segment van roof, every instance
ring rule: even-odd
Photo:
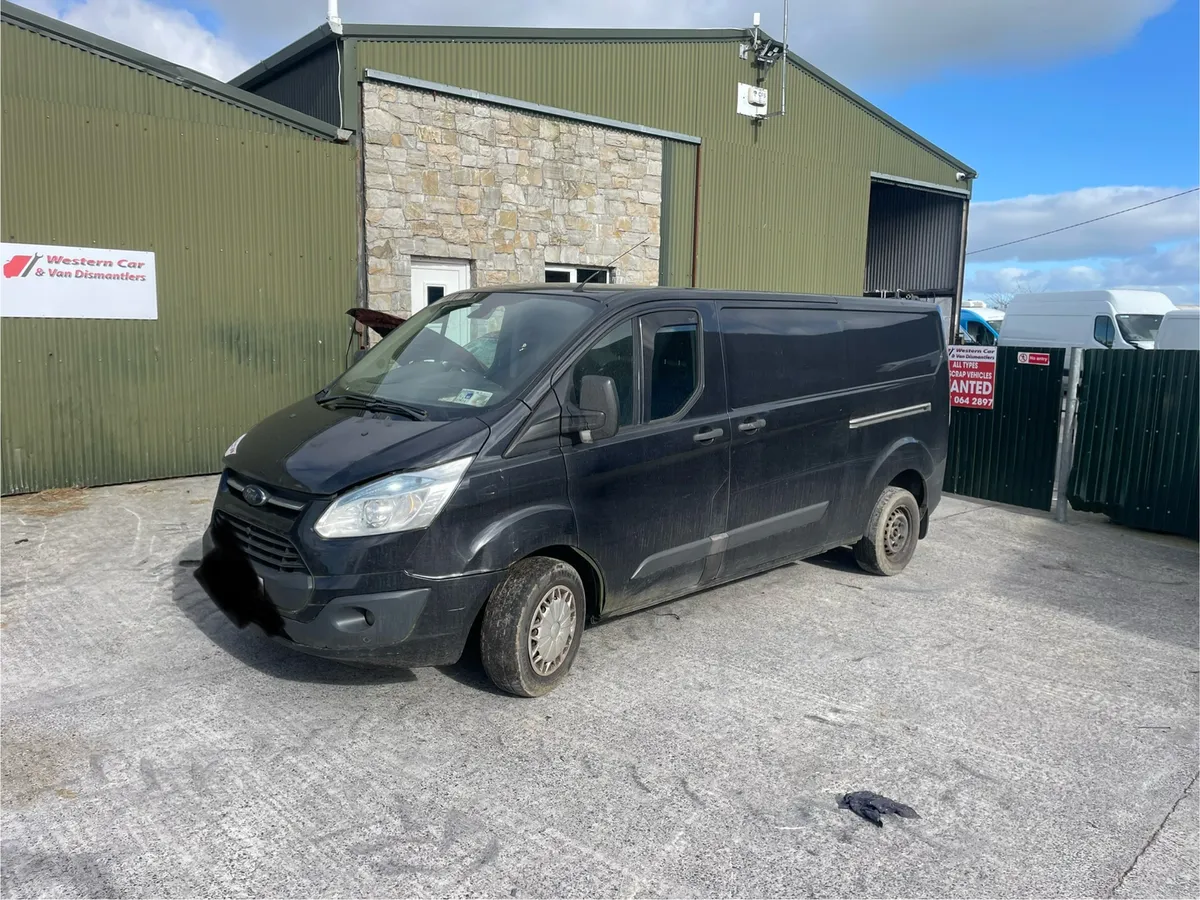
[[[815,306],[867,310],[903,310],[939,313],[939,307],[932,303],[913,300],[872,298],[824,294],[810,294],[666,287],[601,284],[571,285],[560,283],[495,285],[481,290],[471,290],[476,293],[530,292],[595,299],[610,307],[617,307],[655,300],[670,301],[697,299],[731,301],[777,302],[801,303]]]
[[[1141,313],[1162,314],[1174,309],[1174,305],[1165,294],[1155,291],[1119,290],[1101,290],[1018,294],[1012,300],[1008,309],[1010,315],[1015,312],[1030,313],[1037,309],[1044,309],[1048,306],[1062,304],[1109,303],[1117,313]]]
[[[1173,320],[1178,319],[1200,319],[1200,306],[1181,306],[1167,312],[1164,317],[1164,321],[1168,317]]]

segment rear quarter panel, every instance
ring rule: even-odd
[[[908,469],[916,471],[926,483],[925,504],[936,503],[940,496],[948,441],[949,411],[949,379],[945,344],[940,321],[935,313],[887,314],[892,324],[880,324],[877,328],[847,329],[851,383],[856,391],[849,398],[848,419],[852,420],[928,404],[928,410],[897,418],[849,429],[845,490],[851,502],[843,504],[844,515],[838,523],[838,540],[847,541],[858,538],[882,490],[898,475]]]

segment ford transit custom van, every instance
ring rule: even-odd
[[[230,609],[229,591],[253,593],[269,614],[253,620],[294,649],[327,657],[415,666],[453,663],[476,634],[484,666],[496,685],[516,695],[537,696],[554,688],[569,671],[587,623],[670,600],[845,545],[868,572],[895,576],[907,566],[942,494],[949,414],[947,354],[937,307],[893,300],[609,286],[541,285],[461,292],[444,297],[397,326],[333,383],[262,421],[228,447],[198,577],[218,606]],[[235,557],[245,561],[243,584],[212,576],[214,566]]]

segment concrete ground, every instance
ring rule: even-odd
[[[4,501],[2,509],[2,892],[4,896],[982,896],[1197,897],[1198,547],[1091,522],[1063,527],[1044,517],[948,498],[906,574],[893,579],[870,578],[837,553],[589,629],[570,678],[546,699],[522,701],[491,691],[477,663],[417,671],[356,669],[301,656],[234,628],[203,596],[191,578],[215,480],[203,478]],[[915,807],[922,818],[874,827],[835,806],[841,791],[874,790]]]

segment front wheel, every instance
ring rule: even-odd
[[[863,536],[854,547],[855,558],[860,567],[872,574],[890,576],[898,574],[904,570],[915,551],[920,529],[920,511],[916,500],[910,492],[902,488],[890,486],[883,491],[872,512]]]
[[[533,557],[514,564],[506,579],[489,598],[482,623],[480,646],[483,665],[492,681],[502,690],[519,696],[534,697],[548,693],[565,677],[577,652],[584,628],[586,599],[583,584],[575,569],[561,560],[543,557]]]

